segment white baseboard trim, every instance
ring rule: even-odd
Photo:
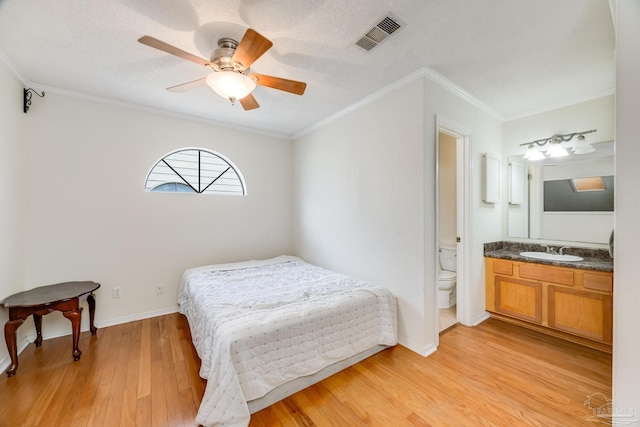
[[[476,326],[488,319],[490,318],[490,314],[486,311],[480,315],[473,319],[472,318],[471,326]]]
[[[437,346],[433,343],[427,345],[423,347],[417,345],[413,345],[403,341],[404,340],[399,340],[398,344],[399,344],[408,349],[424,357],[429,356],[437,350]]]
[[[425,346],[423,350],[420,354],[425,357],[426,357],[432,354],[437,351],[437,347],[436,345],[432,343],[432,344]]]
[[[179,311],[179,308],[176,304],[176,306],[159,310],[119,317],[117,318],[104,320],[100,322],[96,322],[96,326],[97,328],[113,326],[117,325],[131,322],[165,315],[175,313]]]
[[[179,311],[177,304],[176,306],[159,310],[142,313],[96,322],[95,325],[98,329],[111,326],[132,322],[174,313]],[[18,343],[18,355],[20,355],[27,346],[35,340],[35,335],[29,334],[20,341]],[[46,340],[71,335],[70,327],[68,332],[48,334],[43,334],[43,340]],[[10,355],[6,354],[0,361],[0,371],[5,371],[9,366],[11,362]],[[88,326],[81,328],[81,333],[89,330]]]

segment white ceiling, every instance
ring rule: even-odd
[[[31,85],[41,89],[71,91],[288,136],[294,135],[402,78],[425,67],[438,73],[506,119],[614,92],[615,81],[614,52],[615,41],[609,2],[600,0],[199,0],[0,0],[0,48],[7,62]],[[262,108],[245,112],[240,105],[232,106],[205,86],[183,93],[168,92],[164,88],[207,76],[207,69],[136,42],[141,35],[148,35],[207,59],[221,37],[241,38],[247,28],[252,28],[274,42],[274,46],[251,66],[254,72],[304,81],[309,85],[303,97],[259,86],[254,93]],[[401,30],[368,53],[354,43],[390,11],[405,24]]]

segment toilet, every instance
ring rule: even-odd
[[[456,304],[456,271],[457,267],[456,250],[449,248],[440,248],[439,251],[440,270],[438,280],[438,308],[450,308]]]

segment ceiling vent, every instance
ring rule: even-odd
[[[369,51],[375,47],[403,27],[399,19],[389,14],[381,20],[360,39],[355,44],[365,50]]]

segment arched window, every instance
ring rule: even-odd
[[[214,194],[233,194],[246,195],[246,188],[243,177],[233,163],[221,155],[208,150],[195,148],[186,148],[169,153],[157,162],[148,173],[145,183],[145,190],[153,192],[184,192]]]

